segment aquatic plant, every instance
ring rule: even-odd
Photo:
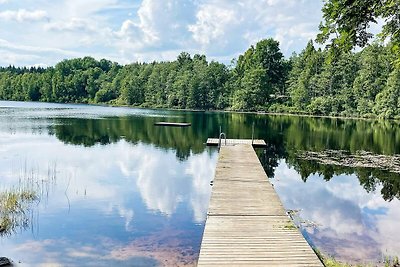
[[[387,267],[398,267],[400,266],[399,257],[395,256],[394,257],[390,256],[384,256],[384,266]]]
[[[33,170],[28,171],[26,165],[20,171],[18,183],[16,186],[0,191],[0,236],[5,236],[10,235],[20,230],[25,230],[31,226],[32,222],[32,217],[33,204],[40,202],[43,196],[48,196],[48,183],[55,182],[56,174],[56,163],[48,167],[47,175],[47,179],[41,179],[38,170],[31,169]]]
[[[18,228],[25,229],[29,227],[29,223],[30,219],[28,211],[30,210],[30,207],[33,202],[38,199],[37,193],[32,190],[26,189],[15,189],[2,192],[0,192],[0,236],[9,235],[16,231]]]
[[[325,267],[368,267],[379,266],[375,263],[352,264],[339,261],[333,257],[328,255],[323,254],[322,252],[317,249],[314,249],[319,259],[321,260]],[[388,267],[398,267],[400,266],[399,259],[397,256],[383,256],[383,260],[382,261],[379,265],[380,267],[383,263],[383,266]]]

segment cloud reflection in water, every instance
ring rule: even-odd
[[[209,181],[212,179],[216,162],[216,153],[205,152],[189,156],[187,161],[178,160],[174,151],[160,149],[150,145],[141,144],[133,145],[123,141],[105,146],[98,145],[89,148],[63,144],[54,137],[24,133],[18,133],[0,138],[0,148],[7,156],[0,161],[0,176],[4,177],[2,183],[4,187],[11,186],[18,181],[18,171],[25,163],[28,170],[34,169],[46,180],[47,165],[56,161],[57,181],[55,186],[51,189],[47,200],[41,202],[37,208],[40,215],[38,229],[27,232],[2,240],[2,254],[28,265],[37,266],[44,264],[78,265],[85,263],[105,265],[121,263],[148,266],[164,263],[168,265],[192,265],[196,261],[206,214],[210,192]]]
[[[400,243],[397,237],[400,218],[400,202],[397,198],[387,203],[381,196],[379,187],[373,192],[369,193],[363,188],[355,175],[345,175],[335,176],[328,182],[318,175],[311,175],[305,183],[294,169],[288,167],[283,159],[276,170],[275,178],[271,180],[286,209],[301,209],[300,215],[302,219],[313,221],[319,225],[316,229],[306,228],[307,234],[318,249],[335,257],[340,260],[357,263],[362,262],[376,262],[382,259],[382,255],[398,255],[400,251]]]

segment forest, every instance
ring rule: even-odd
[[[53,67],[41,68],[0,67],[0,100],[36,101],[70,103],[94,103],[159,108],[210,110],[255,111],[349,117],[370,117],[400,119],[400,2],[396,0],[345,1],[337,0],[325,0],[322,9],[322,20],[316,40],[319,44],[325,44],[324,49],[310,40],[302,52],[285,59],[279,47],[279,42],[271,38],[260,41],[231,62],[229,66],[213,61],[209,62],[205,55],[196,54],[192,56],[186,52],[180,53],[176,60],[167,62],[137,63],[122,65],[105,59],[97,60],[91,57],[63,60]],[[371,24],[377,24],[380,18],[382,30],[374,39],[369,30]]]
[[[356,53],[350,52],[344,53],[332,60],[328,49],[316,48],[311,40],[302,52],[285,59],[279,48],[279,43],[272,39],[265,39],[250,48],[229,66],[214,61],[208,62],[205,55],[193,55],[183,52],[172,62],[135,63],[123,66],[105,59],[97,60],[91,57],[63,60],[53,67],[43,68],[17,68],[12,66],[0,68],[0,100],[34,101],[72,103],[95,103],[141,107],[206,110],[258,111],[336,116],[394,118],[400,118],[400,68],[392,64],[396,59],[392,51],[392,44],[383,45],[375,42]]]

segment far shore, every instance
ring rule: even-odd
[[[336,119],[351,120],[379,121],[381,122],[385,121],[394,122],[400,122],[400,118],[398,119],[387,119],[375,117],[368,117],[346,116],[320,115],[305,113],[276,112],[266,111],[248,111],[226,110],[213,110],[189,109],[185,109],[162,107],[154,107],[138,106],[121,104],[109,103],[99,103],[59,102],[53,102],[31,101],[22,101],[4,100],[0,99],[0,101],[14,102],[39,103],[63,104],[82,105],[100,106],[107,107],[119,107],[139,109],[163,110],[168,111],[175,111],[198,112],[204,112],[225,113],[248,114],[260,115],[281,116],[295,116],[299,117],[320,118]]]

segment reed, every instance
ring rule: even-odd
[[[38,168],[28,170],[26,161],[24,165],[19,171],[19,175],[13,175],[18,177],[18,184],[12,187],[2,190],[0,188],[0,236],[7,236],[21,230],[25,230],[32,226],[33,210],[34,204],[40,202],[43,198],[48,196],[49,187],[51,184],[55,184],[56,174],[56,164],[48,165],[47,175],[41,176]]]

